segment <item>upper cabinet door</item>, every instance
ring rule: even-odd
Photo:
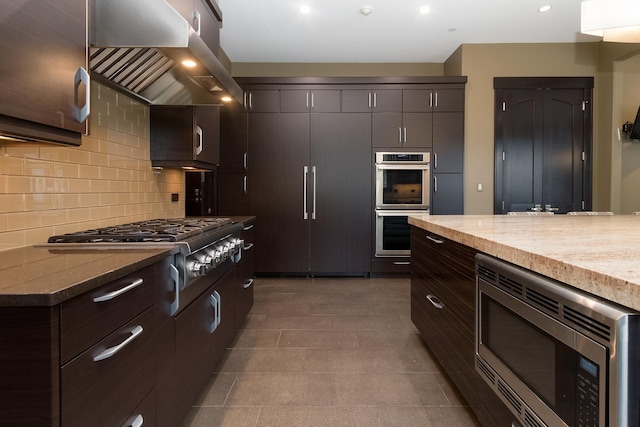
[[[0,12],[0,58],[0,92],[3,98],[0,104],[0,115],[78,133],[86,132],[86,119],[89,103],[88,97],[87,50],[86,40],[87,24],[86,20],[87,10],[86,1],[76,0],[4,2]],[[0,132],[7,131],[5,120],[0,120]],[[21,123],[28,128],[30,123]]]
[[[464,111],[465,93],[464,89],[435,89],[433,92],[431,101],[432,101],[433,112],[459,112]]]
[[[317,113],[326,112],[340,112],[341,105],[340,90],[314,90],[292,89],[283,89],[281,92],[281,112],[313,112]]]
[[[245,102],[248,112],[280,112],[280,91],[273,89],[259,89],[253,90],[254,89],[245,92]]]
[[[430,103],[432,98],[432,91],[427,89],[416,89],[414,90],[404,90],[403,93],[402,106],[403,104],[403,112],[429,112],[433,110]]]
[[[370,112],[372,107],[372,91],[367,89],[346,89],[342,91],[342,112]]]
[[[389,112],[402,112],[402,90],[396,89],[384,89],[382,90],[373,90],[373,107],[372,111],[380,113]]]

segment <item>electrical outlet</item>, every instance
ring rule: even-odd
[[[174,202],[178,202],[179,200],[179,194],[177,193],[172,193],[171,196],[171,201]]]

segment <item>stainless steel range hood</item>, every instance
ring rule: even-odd
[[[180,14],[163,0],[93,0],[92,9],[90,67],[93,76],[116,86],[151,105],[222,105],[221,97],[227,95],[242,103],[243,91],[198,34]],[[194,66],[188,67],[182,63],[188,60],[193,61]]]

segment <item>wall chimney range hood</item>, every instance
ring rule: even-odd
[[[210,49],[186,20],[164,0],[94,0],[92,6],[92,15],[90,39],[90,66],[92,77],[117,87],[129,94],[151,105],[222,105],[222,96],[230,96],[242,104],[243,100],[242,90]],[[184,66],[182,61],[192,61],[192,67]]]

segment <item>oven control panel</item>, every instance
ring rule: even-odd
[[[212,243],[187,256],[185,262],[185,272],[188,279],[194,279],[205,275],[209,272],[230,259],[235,263],[239,262],[241,257],[241,251],[244,243],[242,239],[235,237],[228,237]]]

